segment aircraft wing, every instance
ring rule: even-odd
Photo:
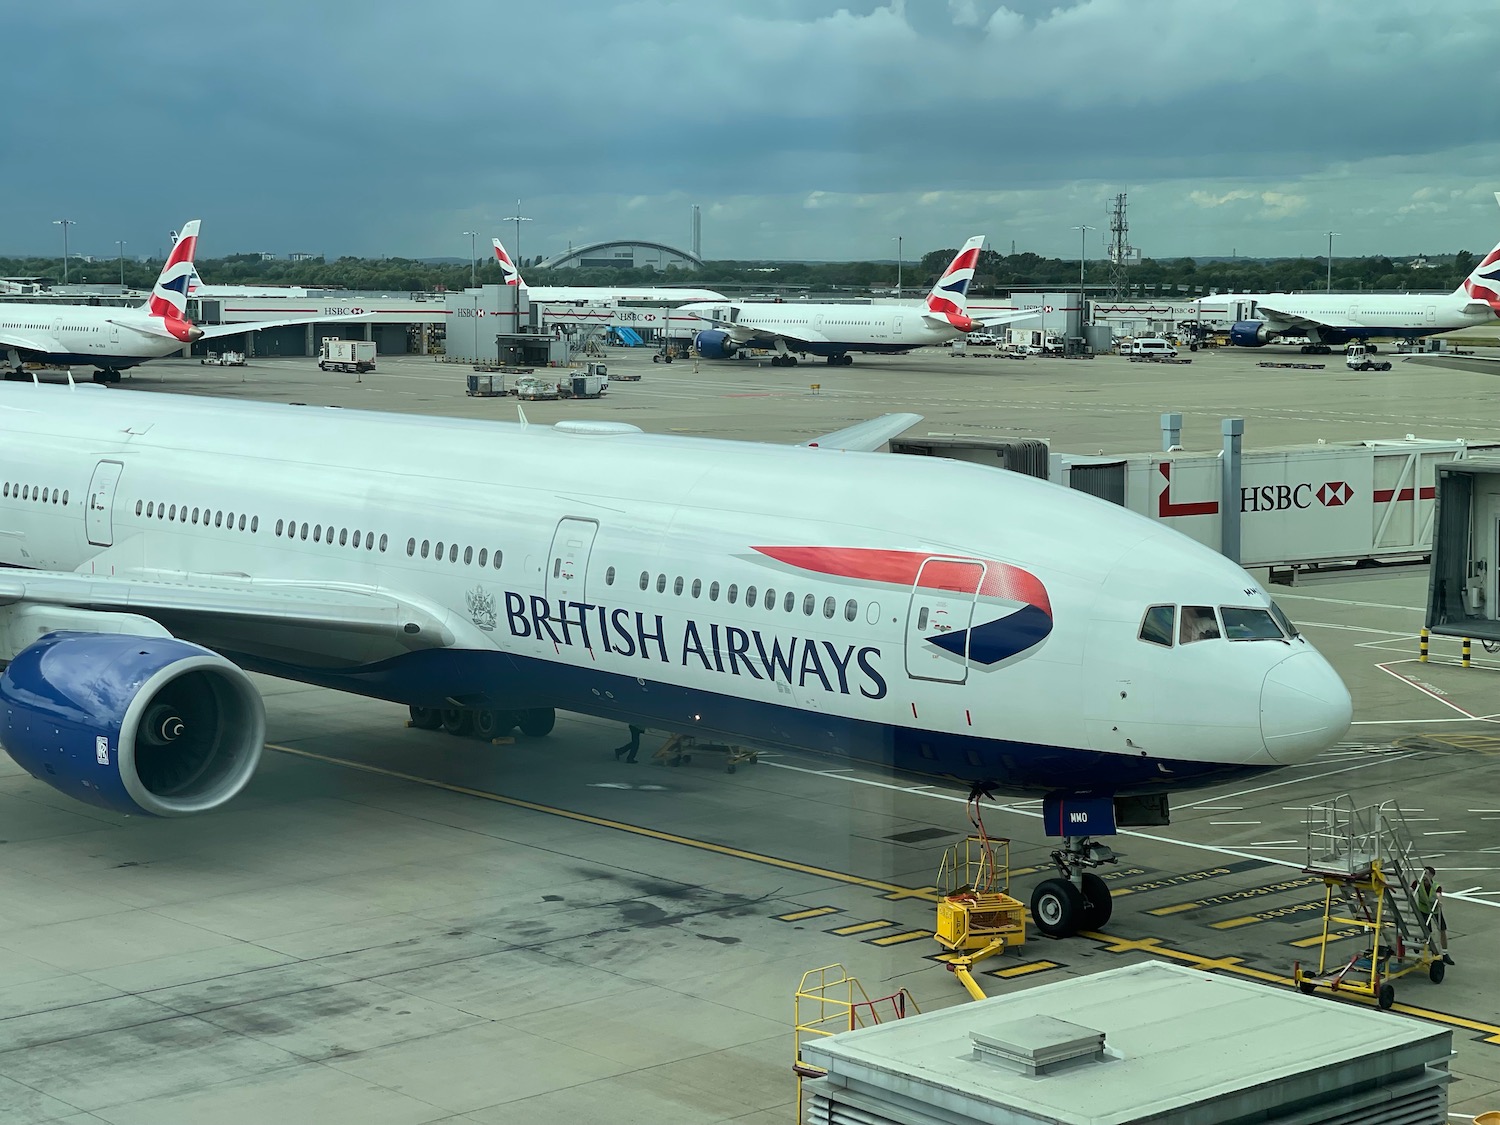
[[[1264,316],[1268,316],[1292,326],[1301,326],[1316,325],[1334,327],[1330,322],[1283,307],[1279,308],[1268,302],[1262,301],[1257,304],[1257,311]]]
[[[252,582],[227,576],[192,578],[175,581],[57,572],[9,570],[0,572],[0,659],[8,659],[46,633],[68,630],[128,633],[165,633],[221,651],[276,660],[300,652],[333,666],[381,659],[417,649],[445,647],[456,642],[440,612],[374,588],[320,586],[300,583]]]
[[[217,325],[196,325],[202,332],[202,340],[297,324],[325,322],[330,318],[307,317],[300,317],[252,322],[226,323]],[[372,320],[376,313],[365,313],[345,316],[341,315],[335,318],[338,322],[356,322]]]
[[[0,329],[0,351],[14,349],[20,352],[31,352],[56,355],[65,353],[67,349],[61,342],[49,334],[32,331],[22,331],[11,329]]]
[[[1029,319],[1041,316],[1044,310],[1040,308],[1032,308],[1006,313],[987,314],[983,317],[971,317],[972,321],[975,325],[987,328],[994,327],[1014,322],[1018,320]]]
[[[889,413],[824,435],[799,444],[805,446],[850,451],[873,452],[920,421],[923,416],[913,413]]]

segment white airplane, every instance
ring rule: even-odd
[[[1331,347],[1376,338],[1414,339],[1472,326],[1493,325],[1500,314],[1500,245],[1496,246],[1451,294],[1226,294],[1196,299],[1206,317],[1225,310],[1235,318],[1228,333],[1231,345],[1257,348],[1284,336],[1305,337],[1313,342],[1309,350],[1326,354]]]
[[[503,284],[516,285],[526,291],[529,300],[535,303],[632,302],[671,305],[700,301],[723,301],[727,298],[713,290],[693,288],[608,286],[600,287],[530,287],[522,280],[517,268],[498,238],[493,238],[492,242],[496,259],[502,271]]]
[[[0,745],[35,778],[79,800],[123,812],[175,817],[219,808],[247,786],[262,754],[265,713],[246,670],[407,704],[417,727],[546,735],[559,708],[717,742],[810,751],[842,762],[1045,798],[1061,876],[1042,883],[1032,905],[1046,932],[1066,934],[1109,917],[1109,891],[1088,868],[1109,856],[1095,839],[1122,823],[1166,823],[1166,794],[1304,762],[1345,734],[1351,701],[1341,680],[1244,570],[1184,536],[1115,505],[1012,472],[950,460],[870,453],[919,418],[892,414],[792,447],[644,433],[627,424],[594,420],[545,427],[33,384],[0,384]]]
[[[968,240],[933,287],[922,306],[899,305],[815,304],[802,302],[693,304],[678,310],[713,323],[715,327],[699,331],[693,339],[697,354],[708,359],[726,359],[747,348],[774,350],[772,366],[797,365],[797,352],[823,356],[830,365],[852,365],[852,352],[903,354],[917,347],[946,344],[974,330],[1037,316],[1035,308],[977,318],[968,316],[967,293],[986,237],[976,236]]]
[[[306,317],[199,327],[186,320],[187,293],[191,278],[200,220],[185,223],[147,302],[137,308],[25,303],[0,303],[0,350],[7,358],[6,380],[29,378],[21,365],[28,361],[62,365],[87,364],[97,367],[96,382],[119,382],[121,370],[174,353],[199,340],[304,322]]]

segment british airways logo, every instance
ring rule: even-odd
[[[792,687],[848,695],[856,693],[870,700],[885,698],[888,684],[878,667],[882,654],[877,646],[834,643],[828,640],[690,619],[669,624],[662,615],[592,603],[505,592],[505,618],[512,637],[572,647],[729,676],[782,683]]]

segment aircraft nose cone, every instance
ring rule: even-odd
[[[1307,651],[1292,655],[1271,669],[1263,684],[1261,703],[1261,729],[1267,752],[1272,759],[1283,765],[1304,761],[1333,744],[1346,733],[1352,720],[1352,702],[1349,692],[1333,668],[1316,652]]]

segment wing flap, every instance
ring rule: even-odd
[[[66,350],[60,341],[48,334],[20,332],[12,329],[0,329],[0,351],[14,349],[18,351],[42,354],[63,354]]]

